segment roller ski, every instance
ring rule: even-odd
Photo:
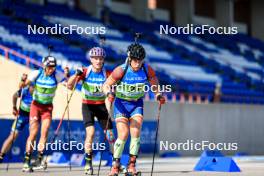
[[[85,175],[93,175],[93,171],[92,160],[92,155],[86,155],[85,160],[85,164],[84,171]]]
[[[85,175],[93,175],[93,169],[92,164],[88,163],[85,165],[84,171]]]
[[[33,170],[32,166],[30,162],[30,154],[26,154],[25,159],[24,157],[24,162],[22,170],[22,172],[33,172]]]
[[[47,162],[44,162],[35,166],[33,166],[33,170],[35,171],[36,170],[44,170],[44,172],[47,168]]]
[[[22,172],[33,172],[33,170],[32,165],[31,167],[29,163],[24,163],[22,170]]]
[[[37,170],[44,170],[44,172],[47,168],[47,163],[43,156],[43,154],[39,154],[35,162],[33,163],[32,164],[32,168],[34,171]]]
[[[120,172],[121,174],[122,171],[120,161],[120,159],[114,159],[111,169],[111,171],[108,176],[118,176]]]
[[[125,176],[141,176],[141,172],[136,171],[136,166],[135,168],[136,162],[136,157],[138,156],[132,155],[131,154],[128,165],[127,166],[127,173],[126,171]]]
[[[141,176],[141,172],[139,171],[135,173],[130,172],[126,172],[125,175],[126,176]]]

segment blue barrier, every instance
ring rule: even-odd
[[[204,151],[200,159],[196,165],[194,169],[196,171],[210,171],[227,172],[240,172],[240,169],[231,157],[226,157],[219,151]]]
[[[64,163],[68,163],[69,160],[64,153],[58,152],[53,152],[52,157],[51,155],[51,160],[48,162],[53,163],[59,164]]]
[[[97,152],[97,153],[94,158],[94,161],[96,161],[100,162],[100,157],[102,157],[102,160],[106,161],[105,167],[106,166],[111,166],[112,164],[112,154],[108,152],[102,152],[104,153],[101,152]]]
[[[84,154],[72,154],[71,159],[70,158],[71,165],[76,166],[84,166],[85,164],[85,160],[84,156],[85,158]]]

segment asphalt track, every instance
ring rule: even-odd
[[[200,172],[192,171],[199,158],[177,158],[173,159],[169,158],[163,159],[158,158],[155,162],[154,174],[152,175],[159,176],[204,176],[249,176],[264,176],[264,157],[256,156],[252,156],[246,157],[235,158],[236,163],[237,163],[241,170],[241,172],[232,173],[222,172],[206,172],[204,171]],[[83,168],[81,167],[75,167],[73,166],[71,172],[68,166],[57,166],[59,165],[53,166],[49,166],[46,171],[36,171],[32,173],[24,173],[21,171],[22,163],[11,163],[9,167],[9,172],[6,171],[6,163],[0,165],[0,176],[61,176],[77,176],[84,175]],[[138,160],[137,164],[138,170],[142,171],[142,175],[146,176],[150,175],[151,165],[151,158],[142,158]],[[104,176],[108,175],[110,167],[101,167],[100,175]],[[95,165],[94,169],[95,171],[95,176],[97,173],[97,168]]]

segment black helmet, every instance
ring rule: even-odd
[[[46,67],[56,67],[57,66],[57,62],[55,57],[51,56],[48,56],[44,57],[42,62],[45,68]]]
[[[144,59],[146,54],[145,51],[145,50],[142,45],[141,45],[137,43],[132,43],[134,44],[129,45],[127,51],[128,58],[129,57],[136,58],[140,60],[143,60]]]

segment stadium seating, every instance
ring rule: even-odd
[[[264,104],[263,82],[264,54],[264,43],[258,40],[243,34],[229,36],[217,35],[159,35],[159,24],[170,24],[162,21],[144,22],[138,21],[129,16],[115,13],[111,13],[111,24],[106,26],[106,42],[103,46],[107,53],[106,68],[111,70],[119,64],[124,62],[126,58],[126,48],[133,40],[133,32],[143,32],[143,37],[139,40],[145,48],[147,53],[147,60],[156,70],[161,84],[171,84],[174,91],[177,95],[175,100],[179,100],[180,94],[199,94],[203,97],[207,97],[209,101],[213,101],[213,95],[216,84],[221,84],[221,88],[222,94],[221,101],[227,103],[249,103]],[[67,6],[50,3],[45,6],[26,4],[21,1],[14,4],[9,1],[5,1],[1,4],[0,23],[0,44],[30,57],[38,61],[44,56],[48,54],[47,46],[50,45],[54,46],[52,53],[57,59],[61,70],[65,65],[70,66],[72,71],[82,65],[87,65],[86,52],[89,48],[99,45],[99,41],[98,36],[92,35],[78,35],[76,32],[71,35],[64,35],[36,34],[28,35],[27,26],[28,24],[40,26],[53,26],[60,23],[64,26],[74,24],[81,27],[92,26],[105,26],[101,21],[85,13],[78,10],[70,10]],[[15,56],[10,55],[10,58],[24,65],[23,61]],[[172,94],[167,94],[168,99],[173,99]],[[0,48],[0,54],[4,53]],[[152,94],[149,98],[153,98]]]

